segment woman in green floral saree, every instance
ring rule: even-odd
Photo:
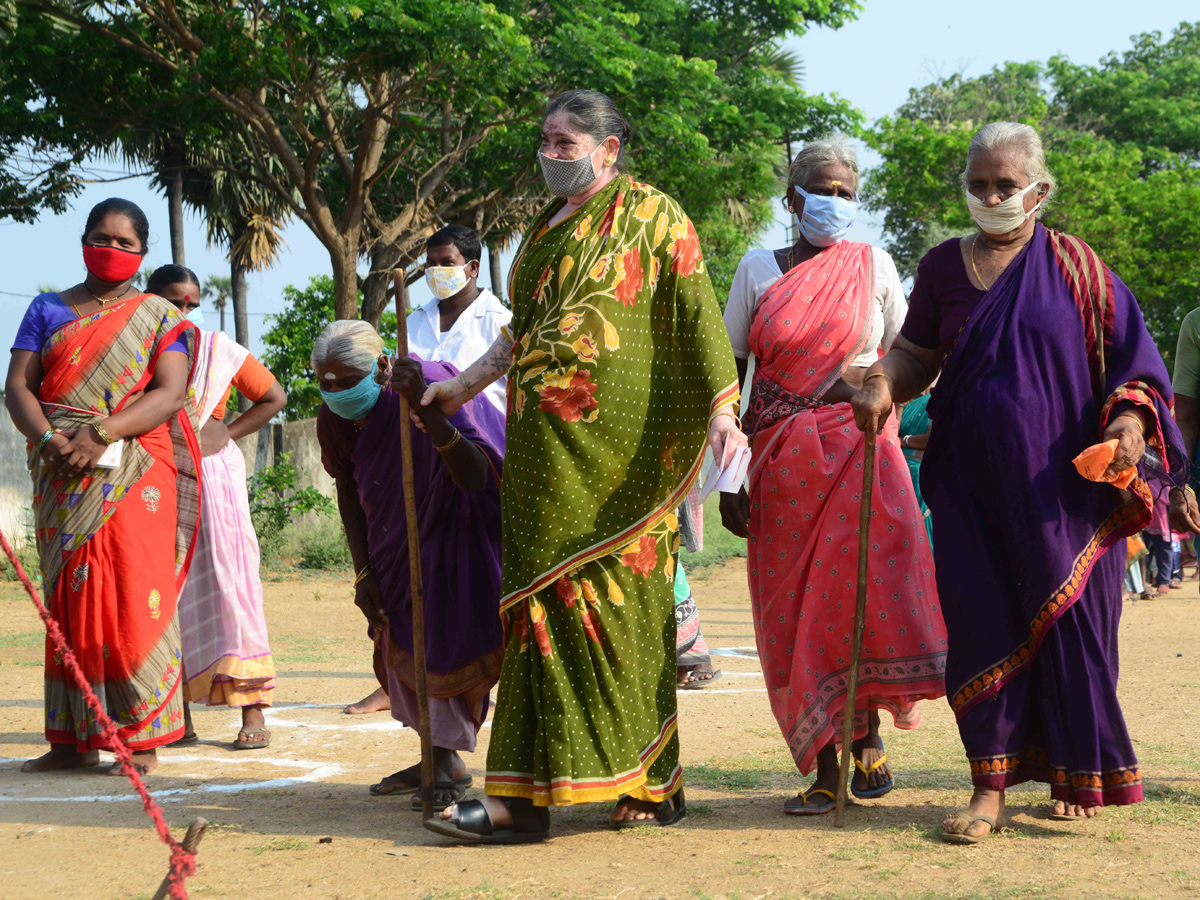
[[[449,410],[508,372],[507,453],[502,485],[504,546],[501,605],[507,643],[489,749],[485,801],[460,803],[425,825],[460,840],[502,844],[542,840],[549,834],[546,806],[615,801],[614,825],[671,824],[685,814],[676,727],[674,578],[679,539],[676,510],[699,473],[706,437],[717,454],[746,443],[734,417],[738,395],[735,366],[694,228],[674,200],[616,170],[630,130],[607,96],[573,90],[553,99],[546,110],[540,158],[547,185],[558,198],[532,223],[511,270],[512,329],[459,378],[431,386],[422,403],[438,400]]]

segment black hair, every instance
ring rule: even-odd
[[[600,92],[589,90],[577,89],[563,92],[551,98],[547,105],[544,120],[557,113],[563,113],[573,131],[589,135],[598,145],[610,136],[619,138],[620,146],[616,164],[619,169],[624,162],[627,148],[632,132],[631,126],[608,96]]]
[[[121,198],[112,197],[105,200],[93,207],[88,216],[81,241],[86,241],[87,237],[106,215],[113,214],[122,215],[129,219],[141,244],[141,252],[143,256],[148,252],[149,236],[149,225],[147,217],[140,207],[131,201]]]
[[[458,225],[452,224],[442,228],[429,237],[426,243],[426,249],[437,246],[454,245],[460,252],[466,262],[481,260],[481,242],[478,233],[473,229]]]
[[[157,268],[150,276],[146,284],[146,292],[161,295],[163,289],[176,284],[194,284],[199,288],[200,282],[196,274],[189,268],[174,264],[166,264]]]

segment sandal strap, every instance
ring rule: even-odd
[[[495,829],[486,807],[481,801],[472,800],[455,804],[453,813],[449,821],[460,830],[483,836],[490,836]]]
[[[837,799],[837,794],[826,789],[815,788],[803,794],[804,802],[806,805],[810,796],[823,795],[836,803]]]
[[[862,772],[864,776],[868,777],[887,762],[887,754],[885,751],[880,758],[869,767],[865,767],[858,757],[854,757],[854,761],[857,769]]]

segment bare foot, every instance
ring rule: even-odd
[[[363,699],[344,708],[343,713],[351,715],[361,715],[390,709],[390,703],[387,693],[380,687]]]
[[[943,832],[949,834],[964,834],[974,837],[983,837],[992,831],[991,826],[986,821],[975,821],[965,826],[962,818],[972,819],[980,815],[985,815],[995,819],[999,828],[1003,823],[1005,804],[1004,792],[990,789],[976,788],[966,812],[949,817],[943,822]]]
[[[81,754],[73,745],[61,744],[52,744],[48,752],[37,758],[26,761],[21,768],[22,773],[40,773],[88,767],[98,765],[100,761],[98,751],[94,749]]]
[[[131,762],[135,769],[140,776],[145,776],[156,770],[158,763],[156,750],[152,749],[147,751],[133,752]],[[111,776],[121,776],[125,774],[121,763],[118,759],[106,773]]]
[[[892,778],[893,773],[887,761],[879,762],[885,756],[883,742],[878,732],[879,724],[879,715],[877,711],[871,711],[869,721],[869,731],[865,738],[852,743],[852,752],[854,756],[870,774],[864,779],[863,773],[855,765],[853,779],[858,791],[874,790],[883,786]],[[871,767],[879,764],[873,771]]]
[[[653,821],[657,819],[657,804],[652,802],[633,799],[626,797],[618,801],[612,812],[610,819],[613,823],[628,821]]]
[[[1075,804],[1069,804],[1060,800],[1055,802],[1051,814],[1055,816],[1066,817],[1081,819],[1088,819],[1096,817],[1100,811],[1100,807],[1095,806],[1085,807]]]

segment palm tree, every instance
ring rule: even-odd
[[[220,276],[210,276],[206,281],[201,291],[201,298],[212,299],[214,307],[220,314],[220,330],[224,333],[226,326],[226,310],[228,301],[232,296],[232,283],[230,277]]]
[[[150,167],[155,172],[151,177],[151,185],[167,196],[168,204],[170,237],[173,264],[186,266],[184,240],[184,186],[188,168],[183,135],[160,129],[133,128],[123,134],[114,145],[128,164]]]

